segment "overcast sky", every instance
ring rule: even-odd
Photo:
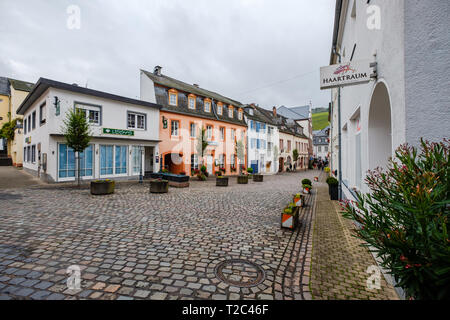
[[[42,77],[70,83],[74,83],[94,89],[135,98],[139,98],[139,69],[151,71],[155,65],[163,66],[162,73],[188,83],[197,83],[203,88],[214,91],[243,103],[256,103],[265,108],[270,108],[274,105],[298,106],[308,104],[311,99],[314,107],[328,106],[330,92],[319,90],[319,68],[329,63],[334,17],[335,0],[172,0],[101,0],[76,1],[0,0],[0,75],[33,82]],[[66,22],[70,17],[66,10],[71,4],[80,7],[81,29],[69,29]]]

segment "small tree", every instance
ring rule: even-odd
[[[84,111],[80,109],[70,110],[64,121],[65,126],[62,130],[68,147],[72,148],[77,155],[77,167],[78,165],[77,176],[78,186],[80,186],[80,153],[84,151],[89,145],[91,138],[89,124],[86,119],[86,115]]]
[[[393,275],[399,287],[403,288],[407,296],[417,299],[450,299],[450,241],[449,237],[450,221],[450,147],[449,139],[439,143],[432,143],[421,141],[421,150],[405,145],[396,150],[396,160],[390,160],[387,170],[377,169],[369,172],[366,181],[371,191],[369,194],[357,194],[357,201],[352,203],[344,202],[344,217],[358,222],[362,227],[354,231],[357,237],[365,241],[364,245],[373,247],[372,251],[381,259],[381,265]]]
[[[206,130],[203,126],[199,131],[199,133],[197,137],[197,146],[196,144],[197,155],[199,155],[200,159],[200,164],[203,164],[203,156],[204,158],[206,148],[208,147],[209,143],[207,140],[206,134]]]
[[[240,173],[242,173],[242,168],[241,164],[245,162],[245,150],[244,143],[241,141],[243,140],[240,140],[236,142],[235,149],[235,154],[236,154],[239,161]]]
[[[4,138],[10,142],[14,140],[15,134],[15,130],[17,122],[17,119],[15,119],[11,120],[11,114],[9,111],[7,115],[8,117],[8,122],[4,123],[1,129],[0,130],[0,138]]]
[[[296,164],[299,157],[299,153],[297,149],[294,149],[293,152],[293,158],[294,164]]]

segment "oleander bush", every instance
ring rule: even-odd
[[[439,143],[431,143],[422,140],[420,148],[403,145],[396,150],[394,160],[390,158],[387,169],[378,168],[368,173],[366,180],[371,192],[367,194],[357,194],[357,202],[343,202],[344,217],[358,222],[362,227],[355,229],[355,235],[365,241],[365,245],[381,259],[380,264],[391,273],[408,298],[419,299],[450,299],[450,241],[449,237],[450,201],[450,169],[449,156],[450,142],[446,139]]]

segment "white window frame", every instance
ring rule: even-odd
[[[233,111],[234,113],[234,108],[230,107],[228,107],[228,116],[229,118],[233,118],[234,114]]]
[[[205,101],[204,106],[204,110],[205,112],[209,112],[210,114],[211,110],[211,102],[209,101]],[[207,107],[208,105],[208,109]]]
[[[179,120],[171,120],[171,136],[176,137],[180,136],[179,135]],[[174,128],[173,124],[176,123],[176,125],[177,123],[176,128],[174,132]]]
[[[147,127],[147,116],[145,113],[141,113],[132,111],[127,111],[127,128],[129,129],[140,130],[145,131]],[[138,117],[143,117],[144,124],[143,128],[139,128],[138,125]],[[130,126],[130,124],[129,120],[130,116],[133,116],[134,118],[134,126]]]
[[[177,94],[175,93],[169,92],[169,105],[173,106],[177,106]],[[174,97],[174,103],[172,103],[172,97]]]
[[[101,106],[86,104],[79,102],[75,102],[75,109],[80,109],[84,111],[85,113],[86,119],[89,124],[90,125],[97,126],[101,126],[102,122],[102,110]],[[97,112],[98,114],[98,122],[91,122],[90,119],[90,114],[91,110],[93,112]]]
[[[196,98],[192,97],[188,97],[188,108],[194,110],[195,110],[196,104]],[[191,102],[192,100],[192,104],[191,106]]]

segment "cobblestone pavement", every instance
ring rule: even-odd
[[[264,177],[263,184],[250,181],[248,185],[237,185],[234,177],[230,179],[230,186],[226,188],[215,187],[214,181],[200,182],[194,181],[188,189],[170,189],[168,194],[150,194],[148,184],[118,184],[115,194],[106,196],[92,196],[87,189],[76,189],[69,186],[40,186],[24,189],[0,190],[0,299],[306,299],[312,298],[308,289],[311,255],[311,222],[315,195],[309,197],[309,205],[301,214],[301,226],[294,232],[280,228],[280,212],[292,199],[293,194],[299,191],[301,179],[313,177],[316,172],[310,171]],[[81,289],[67,289],[67,267],[77,264],[81,270]]]
[[[42,182],[30,174],[26,172],[21,168],[17,168],[12,166],[0,166],[0,190],[4,189],[19,188],[30,187],[30,186],[42,184]]]
[[[367,280],[372,275],[366,272],[368,267],[372,265],[377,266],[374,258],[366,248],[359,245],[363,242],[352,236],[351,231],[354,226],[349,220],[343,218],[340,213],[341,209],[337,201],[330,201],[328,193],[328,186],[324,183],[319,183],[315,215],[311,272],[311,288],[313,299],[324,300],[349,300],[369,300],[397,300],[398,296],[393,287],[387,283],[381,273],[381,289],[367,289]],[[325,178],[323,174],[321,181]]]

